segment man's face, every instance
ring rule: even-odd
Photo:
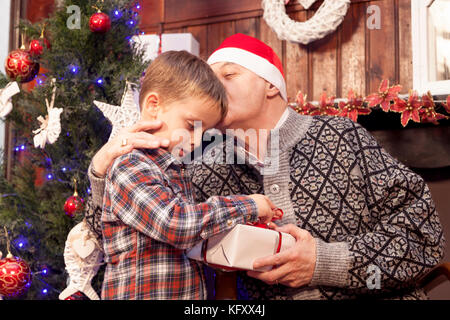
[[[262,110],[266,96],[266,88],[267,82],[256,74],[241,66],[230,62],[221,62],[211,65],[211,67],[226,89],[228,100],[228,112],[226,118],[217,126],[222,129],[249,129],[249,122],[256,118]]]

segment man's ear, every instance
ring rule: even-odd
[[[266,81],[266,93],[268,98],[270,98],[274,97],[280,93],[280,90],[271,83],[270,83]]]
[[[158,112],[160,108],[160,101],[159,94],[155,92],[150,92],[145,96],[144,100],[144,104],[142,107],[142,113],[147,117],[145,118],[153,119],[157,119]]]

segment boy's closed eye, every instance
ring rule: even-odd
[[[195,126],[194,126],[193,122],[187,121],[187,128],[190,130],[194,130]]]

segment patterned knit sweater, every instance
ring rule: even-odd
[[[214,195],[264,193],[285,212],[283,218],[278,224],[292,223],[310,232],[316,241],[316,265],[311,283],[301,288],[291,288],[281,285],[270,286],[258,280],[249,277],[243,272],[239,274],[239,297],[254,299],[339,299],[367,297],[389,299],[427,299],[426,294],[420,288],[416,288],[416,280],[442,260],[445,241],[441,224],[428,188],[423,179],[388,154],[364,128],[346,118],[322,116],[303,116],[290,109],[288,117],[281,127],[271,131],[268,144],[276,138],[280,141],[278,152],[269,152],[264,161],[266,168],[262,169],[245,159],[232,165],[222,161],[232,152],[225,143],[209,149],[202,161],[189,166],[197,202],[201,202]],[[90,175],[93,195],[85,215],[94,227],[101,209],[104,182]],[[266,170],[272,163],[276,163],[276,170]],[[241,154],[234,148],[234,156]]]

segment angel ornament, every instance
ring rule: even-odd
[[[12,97],[16,94],[20,92],[20,89],[17,83],[18,82],[11,82],[2,89],[0,89],[0,117],[3,118],[7,116],[11,111],[13,107],[12,101]]]
[[[66,289],[61,292],[58,299],[64,300],[77,292],[84,293],[90,300],[101,300],[92,287],[91,282],[94,277],[103,263],[103,249],[89,229],[84,219],[69,232],[65,245],[64,256],[67,271],[69,275],[69,284]]]
[[[52,98],[50,104],[46,98],[46,103],[48,114],[44,119],[41,115],[37,119],[41,124],[40,128],[32,132],[35,134],[34,139],[34,143],[35,147],[45,148],[46,143],[54,144],[58,138],[61,132],[60,116],[63,111],[63,108],[54,108],[55,97],[56,91],[56,86],[53,87]]]

